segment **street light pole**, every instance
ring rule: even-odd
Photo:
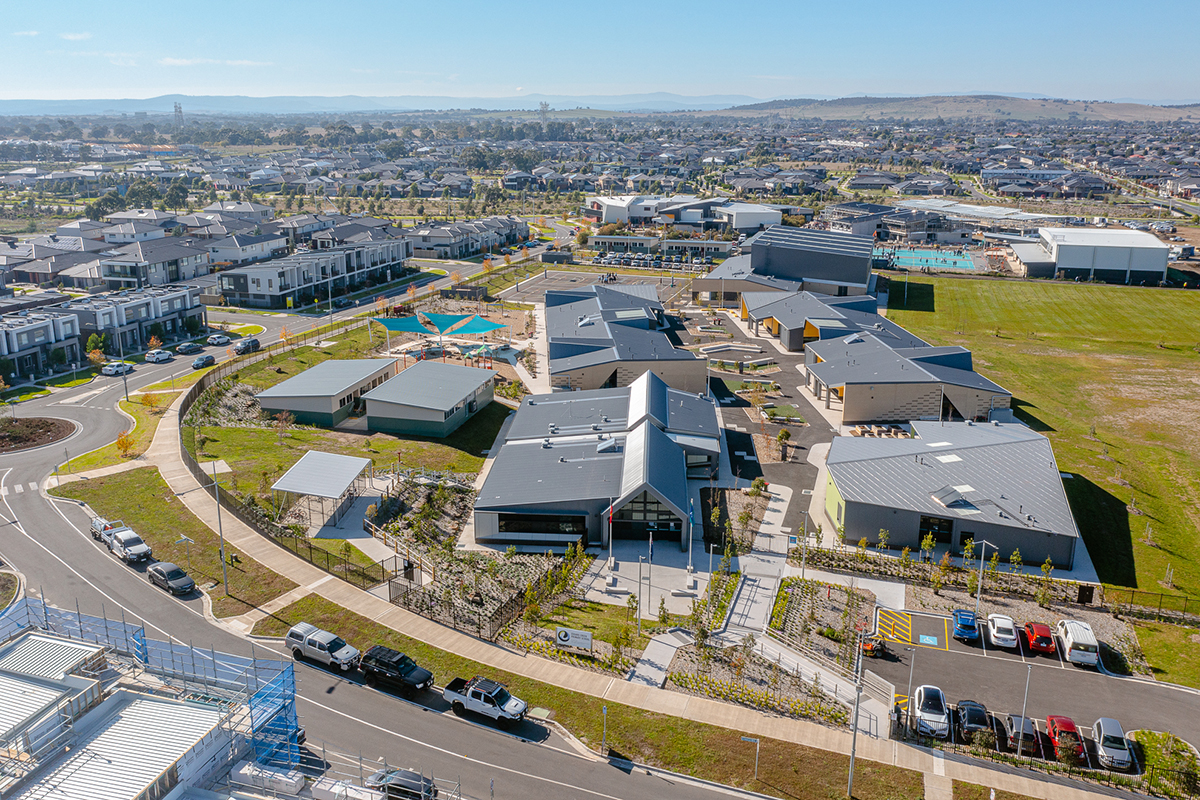
[[[186,543],[188,564],[188,568],[189,574],[192,570],[192,564],[190,554],[190,547],[193,541],[189,536],[184,535],[174,543]]]
[[[228,560],[225,549],[225,542],[223,534],[219,496],[219,484],[217,480],[217,472],[216,461],[214,458],[213,465],[213,483],[215,494],[218,527],[218,531],[220,542],[220,553],[222,564],[224,590],[227,597],[229,594],[228,577],[227,570]]]
[[[980,603],[981,601],[983,582],[983,572],[984,554],[987,546],[990,545],[998,552],[997,546],[985,540],[980,540],[977,542],[981,545],[979,561],[977,588],[976,592],[977,598],[975,614],[977,628],[979,624]]]
[[[808,510],[804,510],[804,518],[802,538],[802,570],[801,577],[804,581],[806,565],[807,543],[807,528]]]
[[[114,325],[114,332],[119,348],[119,355],[122,366],[122,378],[124,387],[125,401],[129,403],[129,398],[127,380],[127,371],[125,366],[123,351],[123,344],[118,327]]]
[[[915,664],[915,659],[916,647],[904,647],[905,651],[912,653],[910,657],[910,671],[908,683],[907,703],[910,705],[908,709],[911,714],[912,681],[913,679],[913,668]]]
[[[1019,758],[1021,754],[1021,750],[1023,742],[1023,733],[1024,733],[1027,703],[1029,686],[1032,668],[1032,664],[1027,664],[1027,677],[1021,715],[1022,719],[1021,728],[1018,735],[1017,746],[1017,757]]]
[[[857,656],[855,673],[856,685],[856,695],[852,719],[852,744],[850,758],[847,794],[847,798],[853,798],[854,769],[855,765],[859,714],[862,691],[862,647],[863,635],[860,631],[858,638]]]
[[[636,612],[637,614],[637,634],[640,639],[641,633],[642,605],[642,565],[645,557],[638,555],[639,566],[638,599]]]

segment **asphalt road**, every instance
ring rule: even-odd
[[[699,785],[656,777],[580,756],[550,727],[531,720],[511,735],[495,729],[488,721],[454,718],[437,695],[429,695],[425,707],[366,687],[354,680],[307,664],[297,665],[298,709],[314,755],[326,757],[336,771],[357,777],[360,754],[367,770],[382,758],[391,766],[408,765],[448,780],[460,780],[466,797],[486,798],[494,780],[496,798],[702,798],[722,792]],[[173,598],[147,582],[143,567],[126,567],[90,538],[86,513],[72,501],[48,499],[37,488],[62,460],[108,443],[129,423],[114,408],[124,394],[121,378],[100,377],[89,384],[19,404],[17,414],[57,416],[77,422],[77,431],[66,441],[22,453],[0,456],[0,560],[25,574],[29,590],[57,606],[144,623],[150,636],[243,655],[252,652],[251,641],[205,621],[200,600]],[[128,377],[130,391],[189,371],[190,359],[178,358],[169,363],[139,365]],[[268,330],[258,337],[265,343],[277,338],[282,325],[296,326],[296,318],[214,312],[214,316],[264,325]],[[263,645],[252,648],[265,657]],[[281,658],[288,655],[271,646]],[[441,682],[454,676],[435,676]]]
[[[968,699],[983,703],[992,714],[1021,713],[1028,674],[1029,691],[1026,717],[1044,720],[1047,715],[1064,715],[1086,726],[1103,716],[1117,718],[1127,731],[1136,729],[1169,730],[1193,743],[1200,743],[1200,694],[1146,681],[1119,678],[1063,662],[1058,656],[1030,652],[1022,633],[1019,651],[1000,650],[985,643],[965,643],[946,637],[946,617],[913,614],[910,632],[900,630],[890,643],[890,656],[868,661],[866,667],[895,685],[897,695],[907,695],[911,665],[913,686],[932,684],[942,688],[951,704]]]

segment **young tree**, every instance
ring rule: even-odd
[[[1010,571],[1014,573],[1019,572],[1020,569],[1023,563],[1019,548],[1016,548],[1012,553],[1009,560],[1010,562]]]
[[[163,343],[161,339],[157,335],[152,335],[147,342],[148,348],[152,350],[161,348]]]
[[[931,561],[931,554],[935,547],[935,540],[931,532],[925,535],[921,541],[920,545],[923,555],[924,560]]]
[[[294,422],[294,417],[290,412],[284,411],[274,416],[275,421],[273,426],[279,438],[279,444],[282,445],[284,438]]]
[[[128,431],[124,431],[118,435],[115,443],[122,458],[128,458],[131,454],[135,446],[135,441]]]
[[[144,407],[152,414],[158,413],[162,402],[161,394],[151,392],[141,396],[141,400]]]
[[[658,611],[658,617],[660,624],[667,625],[669,620],[669,615],[665,601],[665,597],[660,597],[660,603]]]
[[[780,459],[785,462],[788,458],[787,451],[788,443],[791,438],[791,433],[789,429],[785,427],[777,434],[776,438],[780,448]]]
[[[459,270],[455,270],[450,273],[450,277],[452,285],[456,287],[462,284],[463,280],[463,273]]]
[[[99,349],[91,349],[87,355],[89,362],[91,362],[93,366],[98,367],[102,366],[105,362],[107,360],[105,354]]]
[[[626,601],[627,611],[627,620],[628,622],[631,618],[635,620],[639,612],[638,608],[639,602],[638,598],[636,594],[630,594]]]

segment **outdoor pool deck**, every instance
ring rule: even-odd
[[[917,269],[927,268],[934,271],[941,270],[974,271],[979,269],[971,251],[959,254],[946,250],[937,250],[918,248],[876,248],[873,258],[890,260],[894,268]]]

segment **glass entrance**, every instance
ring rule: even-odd
[[[612,524],[612,535],[618,539],[630,539],[647,540],[653,531],[656,538],[670,538],[679,542],[682,529],[682,520],[667,507],[647,492],[643,492],[614,513]]]

